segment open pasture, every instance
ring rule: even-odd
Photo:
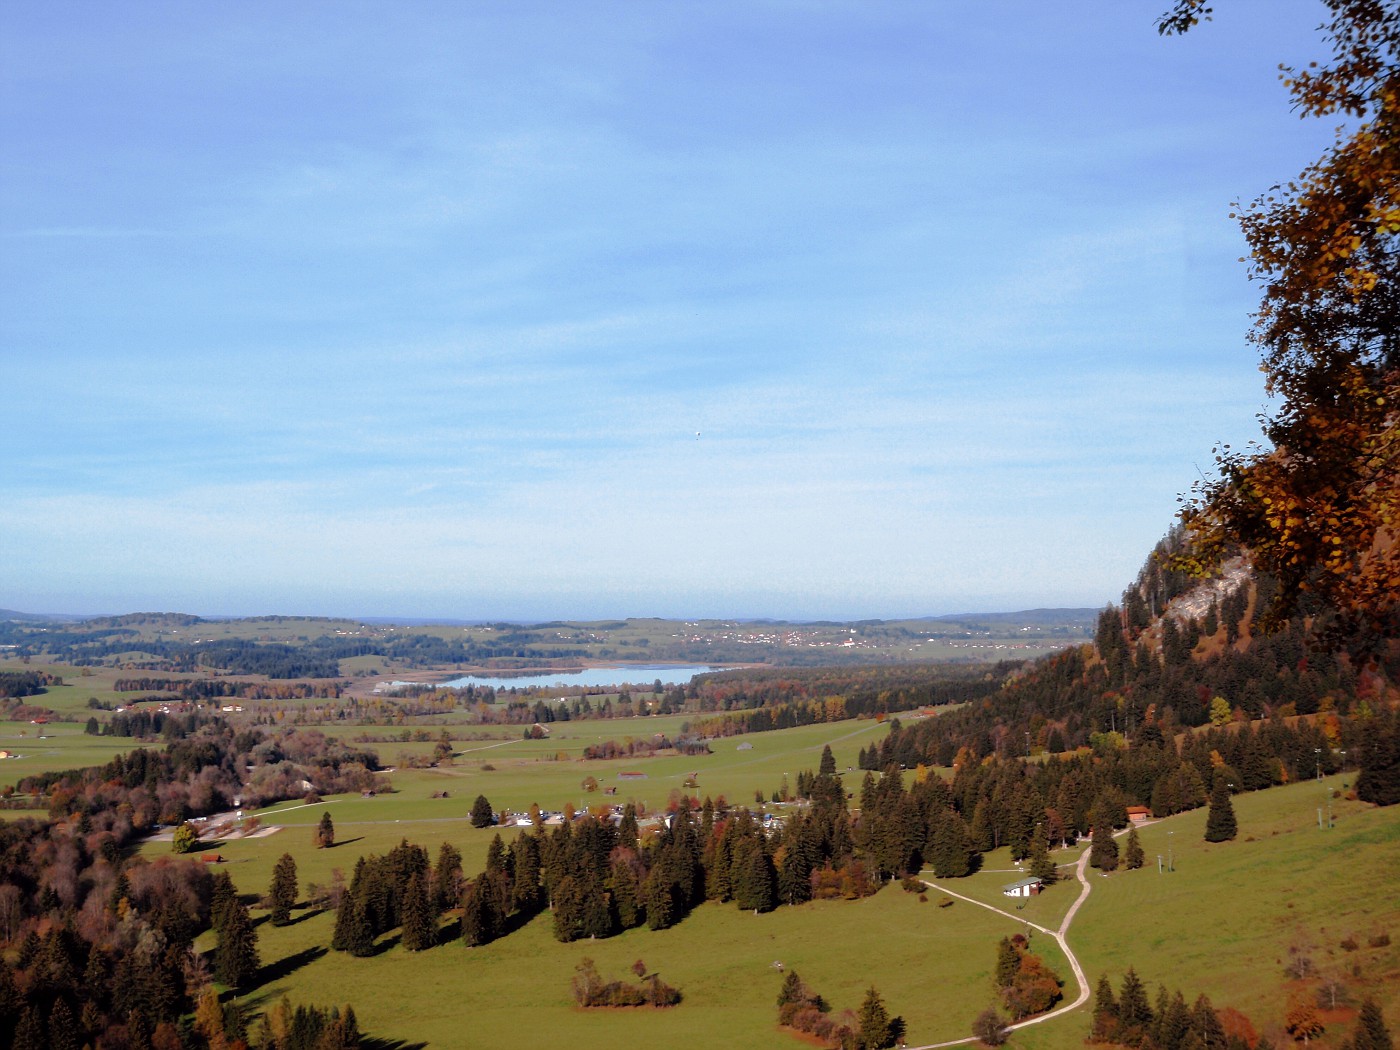
[[[13,785],[26,776],[48,771],[61,771],[105,764],[115,755],[143,746],[140,742],[129,738],[92,736],[85,733],[83,723],[49,723],[39,726],[28,722],[0,721],[0,750],[8,751],[17,756],[0,760],[0,787]]]
[[[940,909],[935,888],[926,904],[892,886],[862,902],[820,902],[756,917],[725,905],[707,904],[668,932],[637,930],[609,940],[561,945],[552,938],[548,914],[491,946],[469,950],[454,942],[420,954],[405,953],[389,934],[383,953],[366,961],[316,950],[329,941],[333,915],[312,914],[281,930],[261,924],[263,962],[275,978],[255,993],[321,1002],[352,1001],[374,1034],[441,1046],[505,1047],[519,1044],[521,1023],[529,1023],[532,1039],[568,1040],[582,1046],[635,1045],[649,1039],[698,1048],[787,1045],[773,1024],[777,961],[797,970],[839,1008],[855,1005],[871,983],[910,1024],[909,1045],[959,1038],[990,997],[989,976],[995,942],[1031,922],[1056,927],[1079,888],[1069,880],[1019,909],[999,888],[1013,877],[992,853],[980,874],[947,885],[1008,912],[1004,917],[961,901]],[[1356,1001],[1374,994],[1392,1018],[1400,1014],[1400,956],[1394,946],[1368,947],[1368,939],[1400,928],[1400,909],[1389,898],[1400,853],[1400,814],[1334,798],[1332,830],[1319,830],[1315,813],[1323,788],[1312,782],[1236,797],[1240,839],[1222,845],[1203,843],[1204,812],[1179,815],[1141,829],[1149,864],[1139,871],[1090,876],[1093,889],[1068,938],[1093,982],[1106,973],[1116,983],[1132,964],[1155,995],[1156,983],[1242,1010],[1282,1046],[1282,1013],[1290,991],[1315,991],[1320,981],[1293,981],[1283,972],[1299,947],[1309,952],[1319,975],[1340,977],[1347,1007],[1327,1017],[1334,1037],[1345,1033]],[[461,848],[468,873],[479,869],[494,829],[474,830],[465,820],[354,824],[332,804],[341,846],[321,851],[311,848],[311,829],[322,808],[285,805],[265,818],[287,826],[277,834],[220,847],[242,891],[263,893],[281,852],[296,856],[302,881],[326,881],[335,866],[347,874],[360,853],[385,852],[404,837],[434,852],[444,838]],[[606,977],[621,976],[637,957],[686,994],[683,1005],[667,1012],[578,1011],[568,999],[568,979],[583,956],[593,957]],[[1082,1046],[1090,1017],[1088,1007],[1014,1034],[1010,1045],[1028,1050],[1068,1050]],[[1074,990],[1069,966],[1048,939],[1035,935],[1032,943]],[[1158,873],[1155,857],[1170,847],[1176,871]],[[1349,935],[1361,944],[1353,953],[1340,946]]]
[[[1189,1000],[1205,991],[1218,1006],[1232,1005],[1249,1015],[1258,1029],[1283,1046],[1282,1022],[1289,992],[1303,987],[1313,992],[1324,978],[1339,981],[1352,1008],[1367,994],[1378,998],[1393,1029],[1400,1018],[1400,944],[1370,949],[1367,939],[1385,933],[1400,942],[1400,903],[1394,898],[1400,864],[1400,813],[1340,798],[1332,799],[1333,828],[1319,828],[1318,808],[1326,821],[1327,792],[1344,791],[1353,773],[1234,797],[1240,834],[1233,843],[1204,843],[1205,809],[1150,824],[1140,832],[1149,865],[1140,871],[1093,877],[1094,890],[1076,921],[1070,942],[1093,977],[1107,972],[1116,983],[1131,964],[1154,991],[1158,982],[1183,990]],[[1297,955],[1308,956],[1315,977],[1298,983],[1284,972]],[[1157,855],[1165,862],[1170,849],[1176,871],[1158,875]],[[1354,935],[1360,948],[1347,952],[1340,942]]]
[[[553,939],[548,912],[508,937],[482,948],[466,949],[459,940],[421,953],[406,953],[391,934],[381,955],[366,959],[317,951],[329,941],[334,916],[322,913],[280,929],[260,924],[262,960],[271,972],[292,971],[257,990],[256,998],[271,1001],[285,992],[298,1001],[353,1003],[364,1027],[377,1036],[440,1047],[470,1046],[475,1050],[561,1043],[583,1047],[660,1045],[743,1050],[802,1044],[776,1028],[776,996],[784,976],[772,964],[796,970],[839,1009],[858,1007],[867,986],[877,985],[892,1012],[906,1017],[911,1043],[959,1038],[991,996],[989,980],[997,941],[1015,925],[966,903],[942,909],[890,886],[862,902],[819,902],[756,916],[729,905],[705,904],[678,926],[665,931],[635,930],[608,940],[560,944]],[[637,958],[683,992],[686,1000],[673,1010],[578,1010],[569,998],[570,978],[582,958],[592,957],[606,978],[624,977]],[[1052,955],[1051,964],[1066,970],[1062,959]]]

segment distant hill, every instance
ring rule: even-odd
[[[1101,609],[1095,608],[1042,608],[1015,612],[950,614],[927,617],[927,619],[940,622],[981,622],[1003,624],[1010,623],[1052,625],[1076,625],[1091,626],[1095,624]]]
[[[63,622],[68,623],[85,621],[88,617],[81,615],[30,613],[7,609],[0,609],[0,620],[12,620],[28,622]]]

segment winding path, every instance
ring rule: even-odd
[[[1053,930],[1028,921],[1022,917],[949,889],[946,884],[924,881],[925,885],[940,892],[986,909],[1046,934],[1057,942],[1070,964],[1079,988],[1077,997],[1071,1002],[1046,1013],[1007,1026],[1007,1030],[1014,1030],[1045,1022],[1075,1010],[1087,1002],[1091,994],[1087,978],[1079,961],[1069,946],[1066,937],[1072,921],[1092,889],[1086,874],[1090,851],[1086,846],[1075,865],[1075,875],[1081,886],[1079,894],[1064,916],[1058,929]],[[978,1036],[971,1036],[961,1039],[912,1047],[907,1050],[935,1050],[979,1042]]]

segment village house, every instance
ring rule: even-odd
[[[1032,876],[1001,887],[1003,894],[1010,897],[1030,897],[1038,895],[1042,887],[1042,879]]]

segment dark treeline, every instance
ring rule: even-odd
[[[683,755],[700,755],[712,753],[708,743],[693,738],[679,737],[674,741],[662,735],[640,739],[629,739],[623,742],[612,740],[586,746],[581,754],[584,759],[597,760],[646,755],[672,750]]]
[[[148,739],[161,737],[168,741],[183,739],[197,732],[203,727],[222,723],[221,717],[214,713],[195,710],[180,712],[164,712],[157,710],[128,710],[115,713],[108,721],[100,723],[95,716],[90,717],[85,726],[85,732],[90,735],[129,737]]]
[[[185,699],[241,698],[252,699],[284,699],[339,698],[345,685],[341,682],[310,681],[281,684],[244,681],[225,678],[181,679],[142,677],[117,679],[112,688],[118,692],[144,691],[175,694]]]
[[[63,685],[62,677],[39,671],[0,671],[0,698],[17,698],[38,695],[46,692],[48,685]]]

